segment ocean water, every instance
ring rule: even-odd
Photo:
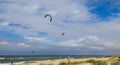
[[[17,63],[28,62],[41,61],[49,60],[62,59],[66,59],[70,58],[74,59],[87,58],[98,57],[96,58],[101,57],[108,57],[110,56],[98,55],[4,55],[6,56],[2,55],[4,56],[0,56],[0,65],[3,65],[1,64],[5,65],[5,63],[8,63],[6,65],[8,64],[9,65],[11,63]]]

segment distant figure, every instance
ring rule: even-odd
[[[13,61],[11,61],[11,65],[13,65]]]
[[[70,57],[69,55],[67,59],[69,65],[70,62]]]

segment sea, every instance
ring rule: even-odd
[[[28,61],[28,63],[32,62],[41,61],[47,61],[52,60],[65,59],[78,59],[87,58],[91,58],[95,57],[96,58],[105,57],[109,57],[111,56],[103,55],[0,55],[0,65],[10,65],[15,63],[16,64],[27,63]]]

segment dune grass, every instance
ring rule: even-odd
[[[113,62],[109,65],[120,65],[120,62]]]
[[[89,59],[91,60],[87,60],[86,62],[91,63],[93,65],[107,65],[109,64],[105,61],[97,60]]]
[[[116,56],[114,57],[113,57],[109,60],[113,60],[110,62],[112,62],[111,65],[120,65],[120,56]]]
[[[41,65],[55,65],[53,64],[38,64]]]
[[[58,65],[80,65],[81,64],[82,65],[84,63],[89,63],[93,65],[108,65],[106,61],[96,60],[91,59],[86,61],[82,61],[70,62],[62,62]]]
[[[81,61],[77,61],[73,62],[67,61],[69,62],[62,62],[58,64],[61,65],[76,65],[84,63]]]

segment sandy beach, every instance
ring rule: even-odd
[[[48,65],[59,65],[59,63],[64,62],[68,62],[69,60],[65,59],[57,59],[59,60],[54,60],[42,61],[43,62],[39,61],[28,63],[16,64],[14,65],[43,65],[41,64]],[[106,58],[89,58],[77,59],[71,59],[70,58],[70,62],[73,62],[86,61],[91,59],[95,60],[99,60],[106,61],[110,59],[110,57]],[[82,63],[82,65],[91,65],[93,64],[87,63]]]

